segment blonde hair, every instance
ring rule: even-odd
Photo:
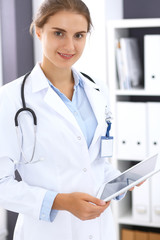
[[[92,24],[92,22],[88,8],[83,1],[79,0],[44,0],[42,4],[41,4],[35,17],[31,24],[30,28],[30,32],[32,35],[34,27],[36,26],[40,28],[42,28],[48,20],[50,16],[52,16],[58,12],[64,10],[74,12],[83,15],[86,19],[88,23],[88,32],[90,31]]]

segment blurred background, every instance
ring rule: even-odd
[[[39,5],[41,4],[42,0],[0,0],[0,85],[3,85],[19,77],[32,69],[37,61],[41,61],[41,49],[39,41],[34,37],[29,34],[29,28],[33,17]],[[86,73],[96,79],[96,78],[106,82],[108,81],[108,63],[110,60],[107,53],[107,43],[108,39],[107,30],[107,22],[111,20],[132,19],[160,18],[160,0],[101,0],[97,1],[85,0],[84,1],[88,6],[90,10],[94,28],[92,31],[91,35],[88,39],[87,45],[84,53],[80,61],[76,64],[78,69]],[[0,211],[0,240],[13,240],[13,231],[17,217],[17,213],[5,212],[2,208]],[[17,179],[20,179],[18,175],[17,173]]]

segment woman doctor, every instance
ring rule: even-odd
[[[35,29],[36,34],[42,44],[43,54],[43,61],[37,64],[28,76],[25,83],[24,90],[26,107],[31,109],[35,112],[37,119],[36,139],[33,119],[31,111],[22,111],[17,118],[19,128],[15,128],[14,121],[16,112],[22,107],[21,91],[22,77],[4,86],[0,90],[0,206],[9,210],[19,213],[14,235],[14,240],[81,240],[94,239],[98,240],[115,239],[115,231],[109,204],[96,198],[99,188],[104,182],[112,179],[119,174],[106,159],[100,157],[101,136],[105,135],[106,131],[105,114],[106,106],[108,106],[106,89],[100,85],[95,84],[71,66],[80,58],[84,48],[87,35],[90,31],[91,23],[90,15],[87,6],[80,0],[44,0],[31,26],[31,30]],[[19,172],[22,179],[19,183],[15,179],[15,169]]]

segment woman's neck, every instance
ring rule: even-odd
[[[64,69],[57,68],[53,66],[53,65],[49,67],[47,64],[47,68],[43,62],[41,65],[41,67],[45,75],[50,82],[64,94],[71,100],[73,95],[74,87],[74,81],[72,73],[72,70],[68,68]]]

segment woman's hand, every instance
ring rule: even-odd
[[[52,209],[60,210],[64,210],[68,211],[77,217],[82,220],[86,220],[93,219],[100,216],[103,211],[110,205],[110,202],[105,202],[88,194],[84,193],[76,192],[75,193],[65,194],[58,194],[55,199],[53,204]]]

